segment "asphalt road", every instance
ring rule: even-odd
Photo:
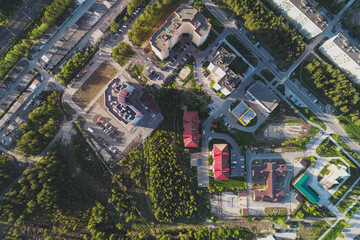
[[[39,14],[41,10],[50,0],[24,0],[25,4],[19,9],[17,13],[7,25],[0,30],[0,55],[9,47],[16,37],[20,35],[25,27]]]
[[[273,59],[264,48],[258,48],[250,42],[250,40],[246,37],[242,31],[237,30],[234,24],[227,20],[226,16],[220,8],[216,7],[210,0],[203,0],[206,6],[218,19],[218,20],[224,24],[225,28],[224,32],[235,34],[253,53],[257,57],[262,59],[264,61],[258,61],[268,69],[279,79],[284,82],[286,87],[293,91],[301,101],[305,103],[311,111],[315,114],[327,125],[329,133],[333,132],[339,135],[347,145],[360,155],[360,146],[348,136],[343,128],[332,115],[322,112],[316,104],[309,100],[308,96],[306,96],[300,91],[296,90],[291,81],[287,81],[292,72],[302,61],[308,57],[319,42],[326,36],[331,37],[332,35],[331,29],[338,23],[344,13],[355,0],[350,0],[342,10],[338,13],[325,31],[314,39],[311,42],[306,48],[304,53],[299,58],[289,69],[287,72],[279,72],[274,64],[269,62]],[[276,86],[269,86],[277,93]],[[284,98],[287,103],[288,101]]]

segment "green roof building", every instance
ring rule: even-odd
[[[312,203],[317,204],[320,198],[319,197],[317,193],[307,185],[310,179],[308,175],[304,174],[294,183],[294,185],[303,195],[309,199]]]

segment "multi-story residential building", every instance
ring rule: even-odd
[[[195,45],[198,46],[202,45],[206,40],[209,34],[211,27],[211,25],[204,16],[200,13],[193,7],[179,7],[165,22],[163,26],[158,29],[151,38],[150,41],[152,48],[153,52],[162,60],[168,57],[171,48],[178,42],[181,35],[185,33],[192,35],[192,40]]]
[[[199,141],[199,131],[198,133],[199,121],[198,112],[196,111],[187,111],[189,112],[184,112],[183,121],[184,133],[183,131],[184,146],[187,147],[198,147]]]
[[[324,44],[320,46],[319,50],[343,71],[348,74],[348,77],[356,84],[360,84],[360,50],[347,39],[343,34],[340,33],[327,40]]]
[[[225,50],[225,48],[222,48],[217,51],[215,56],[213,60],[209,64],[207,68],[218,77],[217,80],[214,79],[216,83],[213,86],[214,89],[222,93],[226,96],[230,95],[235,89],[236,84],[241,78],[241,77],[234,73],[229,67],[229,66],[236,57],[236,55]]]
[[[273,0],[284,16],[285,16],[292,21],[294,25],[307,39],[311,39],[319,34],[324,31],[329,24],[327,20],[312,6],[308,2],[307,0]]]
[[[226,144],[214,144],[213,147],[212,155],[213,159],[213,164],[212,168],[215,180],[228,180],[229,174],[229,152],[228,145]]]

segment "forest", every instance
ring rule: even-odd
[[[88,50],[84,49],[77,53],[71,58],[67,61],[66,65],[62,67],[60,71],[56,76],[60,83],[66,86],[70,81],[70,80],[74,78],[77,74],[87,63],[93,55],[97,52],[98,48],[99,47],[95,46],[94,47]]]
[[[130,45],[125,42],[120,42],[116,47],[112,49],[112,53],[111,54],[112,58],[116,61],[123,67],[124,67],[126,63],[130,60],[135,53],[132,49]]]
[[[148,141],[145,148],[147,153],[149,168],[149,197],[153,205],[153,211],[156,219],[161,222],[170,222],[181,217],[190,217],[197,209],[195,198],[191,189],[191,180],[188,174],[182,170],[182,165],[184,165],[181,148],[179,149],[176,143],[176,138],[175,133],[158,130]]]
[[[128,34],[130,40],[131,40],[136,44],[140,46],[147,40],[148,40],[155,29],[157,27],[163,22],[170,13],[168,9],[175,1],[173,0],[160,0],[150,5],[148,5],[146,9],[136,20],[131,30]]]
[[[278,60],[284,61],[290,63],[294,62],[303,52],[306,44],[303,37],[297,31],[294,27],[285,23],[285,19],[281,16],[277,16],[271,11],[266,10],[261,2],[257,1],[237,0],[223,0],[230,10],[234,11],[235,13],[241,20],[247,29],[254,33],[257,38],[262,40],[260,41],[269,47],[267,48],[272,50],[270,50]]]
[[[75,0],[52,0],[50,4],[46,6],[42,17],[40,23],[35,26],[32,30],[30,34],[30,39],[35,40],[41,38],[48,29],[52,26],[53,26],[57,19],[73,4],[74,4]]]
[[[327,63],[321,62],[317,60],[313,60],[305,66],[305,75],[304,77],[309,85],[315,86],[319,90],[317,91],[323,98],[328,100],[330,104],[337,108],[342,113],[348,114],[354,122],[358,125],[360,125],[360,113],[356,106],[358,102],[359,94],[351,81],[338,69]]]
[[[56,21],[74,2],[74,0],[54,0],[49,3],[37,17],[42,20],[39,22],[35,21],[29,24],[28,30],[24,30],[22,39],[14,42],[12,46],[10,46],[0,59],[0,82],[3,82],[5,78],[9,72],[14,66],[22,57],[27,56],[29,51],[32,46],[32,42],[28,39],[35,40],[41,38],[48,29],[53,26]]]
[[[11,17],[15,14],[18,9],[22,4],[22,0],[2,0],[0,6],[0,27],[5,25],[10,21]]]
[[[39,107],[34,109],[28,116],[30,122],[26,123],[26,122],[20,125],[19,129],[24,133],[17,143],[17,148],[20,153],[24,156],[34,156],[40,153],[43,149],[51,140],[55,135],[58,129],[59,124],[58,123],[60,117],[59,96],[59,92],[51,92],[53,93],[46,92],[48,96],[44,97],[44,99]]]
[[[9,71],[22,57],[26,56],[29,50],[32,45],[30,41],[28,40],[23,39],[21,42],[13,46],[5,55],[0,61],[0,82],[2,82]]]
[[[129,4],[128,3],[127,8],[126,10],[128,15],[131,16],[136,10],[137,9],[142,6],[146,4],[149,1],[147,0],[131,0]]]

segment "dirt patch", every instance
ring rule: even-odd
[[[109,62],[106,61],[99,65],[99,66],[85,82],[81,86],[75,93],[73,96],[74,101],[80,108],[85,109],[88,105],[99,93],[114,76],[116,75],[117,71]]]

